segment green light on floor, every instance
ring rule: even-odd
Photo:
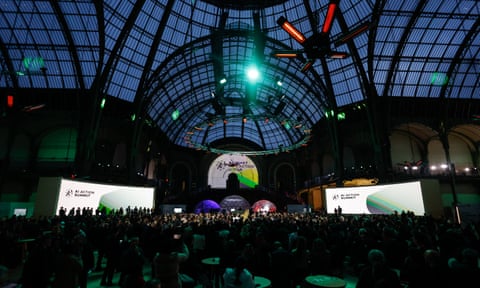
[[[133,114],[131,116],[131,121],[134,122],[136,118],[136,116],[137,115]]]
[[[178,119],[180,115],[180,113],[178,109],[176,109],[172,112],[171,117],[173,121],[174,121]]]
[[[100,105],[100,108],[103,109],[105,107],[106,99],[107,98],[102,98]]]
[[[337,120],[345,120],[346,118],[346,116],[345,112],[340,112],[337,116]]]

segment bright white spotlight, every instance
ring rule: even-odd
[[[260,75],[259,71],[256,66],[249,66],[247,70],[247,76],[249,80],[254,82],[258,80],[260,76]]]

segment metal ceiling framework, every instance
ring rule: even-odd
[[[111,97],[133,103],[138,129],[148,117],[176,145],[222,153],[238,153],[250,155],[272,154],[307,145],[312,127],[330,111],[375,97],[435,98],[480,100],[480,2],[471,0],[414,1],[370,0],[341,0],[330,34],[333,43],[351,28],[370,20],[375,25],[342,47],[352,56],[346,59],[321,59],[306,73],[301,73],[302,59],[279,59],[270,55],[276,49],[301,49],[278,25],[276,20],[283,15],[308,37],[315,31],[326,11],[328,1],[243,1],[239,6],[238,1],[188,0],[97,1],[93,0],[4,0],[0,5],[0,87],[16,89],[28,88],[43,89],[78,89],[93,93],[90,139],[94,136],[101,114],[100,105],[102,98]],[[262,77],[256,84],[249,84],[243,73],[255,57]],[[227,143],[242,143],[245,149],[232,151]],[[171,115],[176,109],[180,114],[175,121]],[[217,83],[224,75],[228,78],[225,84]],[[277,80],[282,80],[283,86],[276,86]]]

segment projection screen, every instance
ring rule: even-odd
[[[343,214],[393,214],[395,211],[399,213],[403,211],[407,212],[412,212],[416,215],[425,215],[425,210],[424,203],[422,194],[421,183],[419,182],[413,182],[385,185],[380,185],[353,187],[325,188],[325,193],[327,213],[331,214],[335,213],[335,209],[341,207]]]
[[[121,208],[126,209],[127,207],[136,208],[145,208],[149,209],[154,208],[154,187],[141,187],[101,184],[62,179],[60,185],[56,210],[57,215],[61,206],[68,211],[73,208],[93,208],[94,212],[97,209],[105,209],[107,213],[113,209],[117,210]]]

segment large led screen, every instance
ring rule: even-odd
[[[258,172],[255,164],[249,157],[242,155],[229,155],[225,154],[220,156],[214,160],[210,166],[208,174],[208,184],[212,188],[226,188],[226,185],[229,175],[233,173],[237,175],[241,188],[253,188],[258,185]]]
[[[70,212],[70,209],[85,208],[101,209],[105,209],[107,213],[113,209],[117,210],[123,207],[124,211],[127,207],[136,208],[145,208],[150,209],[154,208],[154,188],[112,185],[93,183],[63,179],[62,178],[60,186],[56,210],[58,212],[61,206]]]
[[[412,212],[416,215],[424,215],[425,211],[420,181],[414,182],[386,185],[379,185],[355,187],[331,188],[326,188],[325,192],[327,213],[331,214],[335,213],[335,209],[341,207],[343,214],[392,214],[396,212],[400,213],[404,211]]]

